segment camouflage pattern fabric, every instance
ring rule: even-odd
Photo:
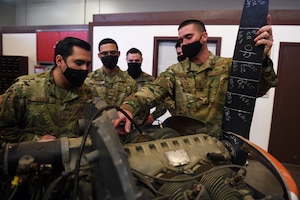
[[[142,72],[140,76],[134,80],[137,82],[138,90],[148,83],[150,83],[154,81],[155,79],[156,78],[144,72]],[[150,109],[142,109],[140,112],[134,119],[138,125],[143,125],[144,121],[146,120],[150,113]],[[152,114],[154,119],[156,119],[166,113],[167,109],[166,109],[164,104],[161,104],[155,107],[157,108],[150,114]]]
[[[93,98],[92,92],[88,86],[84,84],[79,88],[74,88],[70,90],[66,90],[58,87],[55,83],[52,74],[52,70],[48,70],[40,74],[35,74],[22,76],[16,79],[16,81],[5,93],[1,95],[0,114],[0,135],[1,139],[10,142],[16,142],[38,140],[42,135],[49,134],[59,137],[77,137],[80,135],[78,123],[78,120],[83,118],[82,108],[86,101]]]
[[[150,82],[153,82],[155,79],[155,77],[151,76],[151,75],[144,72],[142,72],[140,76],[138,78],[134,79],[136,82],[138,89],[138,90],[146,84]]]
[[[205,63],[198,65],[187,59],[181,62],[168,67],[165,72],[161,73],[155,81],[142,88],[134,95],[127,98],[121,107],[128,110],[136,115],[143,106],[150,107],[158,105],[168,97],[175,100],[175,109],[172,114],[174,115],[191,117],[200,121],[206,124],[206,128],[200,131],[215,137],[219,136],[227,90],[229,74],[232,62],[232,58],[224,58],[214,55],[210,52],[209,58]],[[262,70],[259,89],[258,96],[265,94],[271,87],[275,87],[278,83],[277,77],[273,69],[273,64],[270,59]]]
[[[112,106],[117,105],[115,106],[119,106],[124,102],[125,98],[134,93],[137,91],[137,86],[135,80],[130,77],[127,73],[121,70],[119,70],[117,74],[113,75],[108,75],[104,72],[103,67],[101,68],[88,74],[88,76],[85,81],[86,84],[91,88],[94,93],[94,97],[98,97],[102,100],[105,100],[108,105]]]

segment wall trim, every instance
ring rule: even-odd
[[[240,10],[210,10],[208,11],[180,11],[158,12],[131,13],[109,14],[97,14],[93,15],[93,22],[91,22],[87,25],[65,25],[31,26],[25,26],[3,27],[0,28],[0,55],[2,55],[2,34],[9,33],[34,33],[38,30],[72,30],[77,29],[84,30],[88,30],[90,44],[93,44],[93,26],[101,26],[132,25],[177,25],[186,19],[193,18],[202,20],[206,25],[237,25],[239,24],[242,11]],[[272,25],[300,25],[300,10],[268,10],[272,18]]]
[[[89,40],[90,44],[93,44],[93,26],[106,26],[139,25],[178,25],[184,20],[193,18],[195,19],[199,19],[204,22],[205,25],[239,25],[242,12],[242,10],[212,10],[208,11],[180,11],[158,12],[127,13],[113,14],[97,14],[93,15],[93,22],[89,22]],[[300,25],[300,10],[268,10],[271,15],[271,25]]]
[[[2,27],[1,30],[2,34],[9,33],[34,33],[38,31],[39,30],[54,30],[52,31],[59,30],[86,30],[88,29],[88,25],[47,25],[45,26],[14,26]]]
[[[158,12],[129,13],[111,14],[97,14],[93,15],[93,22],[96,25],[176,25],[185,20],[193,18],[195,19],[199,19],[207,25],[238,25],[240,21],[242,10],[211,10],[207,11],[180,11]],[[272,25],[300,25],[300,10],[268,10],[272,18]]]

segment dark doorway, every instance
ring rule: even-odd
[[[279,85],[276,87],[272,120],[269,147],[269,152],[281,162],[284,163],[295,164],[300,165],[300,133],[299,129],[300,121],[300,84],[300,66],[299,61],[300,43],[293,43],[281,42],[280,47],[277,75],[278,73]]]

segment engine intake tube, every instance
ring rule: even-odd
[[[62,138],[51,141],[28,142],[14,143],[6,143],[3,148],[3,149],[0,153],[0,164],[5,172],[10,175],[15,175],[18,167],[19,161],[23,156],[31,156],[34,160],[34,162],[41,164],[51,164],[55,169],[64,167],[63,166],[64,161],[68,155],[68,152],[62,152],[69,149],[63,146],[68,144],[68,138]]]

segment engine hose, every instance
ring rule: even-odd
[[[231,184],[229,180],[237,173],[229,168],[224,168],[226,169],[222,169],[214,171],[203,176],[200,181],[201,184],[205,185],[206,188],[212,199],[216,200],[227,199],[234,200],[238,200],[243,198],[242,196],[234,186],[236,184]]]
[[[184,192],[188,190],[192,190],[194,185],[198,183],[196,180],[192,181],[184,182],[180,181],[176,182],[170,182],[163,184],[159,190],[161,193],[170,194],[170,199],[175,200],[182,200],[184,195],[183,194]],[[179,175],[174,177],[173,176],[172,180],[181,180],[179,179],[190,177],[189,175]]]

